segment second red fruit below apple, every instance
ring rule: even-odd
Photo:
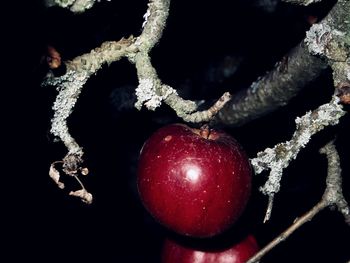
[[[249,235],[249,236],[239,242],[234,244],[230,247],[224,249],[214,250],[202,250],[189,247],[178,243],[170,239],[166,239],[163,246],[162,255],[162,263],[244,263],[257,253],[259,249],[257,242],[253,235]]]

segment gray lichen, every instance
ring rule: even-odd
[[[67,8],[71,11],[75,13],[80,13],[84,12],[89,9],[92,8],[95,3],[95,2],[99,2],[102,0],[46,0],[45,3],[47,7],[56,6],[62,7],[63,8]],[[106,0],[109,1],[111,0]]]
[[[268,179],[263,187],[259,188],[261,192],[269,197],[271,203],[274,197],[274,196],[280,189],[280,183],[284,169],[289,166],[289,163],[296,158],[301,149],[305,147],[313,135],[325,128],[325,127],[338,124],[340,118],[345,114],[337,96],[333,96],[331,102],[320,106],[320,107],[313,111],[308,112],[303,116],[295,120],[296,124],[296,129],[290,141],[278,144],[273,148],[268,148],[261,152],[259,152],[255,158],[251,159],[252,166],[256,174],[258,174],[265,170],[269,169],[270,173]],[[268,209],[267,214],[272,213]],[[270,206],[272,209],[272,203]]]
[[[137,103],[136,101],[135,106],[139,111],[144,104],[148,110],[154,110],[161,105],[162,101],[166,99],[170,94],[177,94],[176,90],[168,86],[161,85],[158,83],[161,87],[156,87],[157,83],[157,82],[150,78],[145,78],[147,79],[141,79],[140,78],[138,88],[137,86],[136,91]],[[161,88],[161,95],[159,95],[155,92],[160,88]]]
[[[328,206],[334,206],[342,213],[344,217],[346,222],[350,225],[350,209],[348,204],[343,195],[342,186],[341,168],[340,163],[340,158],[338,153],[333,142],[332,141],[320,149],[320,154],[325,154],[328,160],[328,167],[326,183],[327,187],[322,199],[326,202]]]
[[[324,55],[327,46],[332,36],[331,31],[332,31],[331,27],[327,24],[321,24],[323,23],[319,24],[313,24],[309,31],[307,31],[305,40],[304,40],[307,46],[310,53],[314,55]]]
[[[286,2],[294,4],[302,5],[307,6],[314,3],[320,2],[323,0],[283,0],[281,1]]]
[[[144,21],[142,26],[143,28],[142,34],[138,37],[135,43],[140,49],[144,51],[149,52],[159,40],[161,37],[166,24],[166,22],[169,12],[170,0],[151,0],[148,5],[148,8],[144,16]]]
[[[78,73],[74,71],[70,71],[61,77],[53,78],[48,78],[42,85],[48,85],[55,86],[58,94],[54,103],[53,108],[54,112],[54,116],[51,121],[51,133],[56,136],[60,138],[67,148],[70,154],[75,154],[81,156],[83,155],[82,147],[81,149],[74,139],[70,134],[67,124],[67,119],[70,115],[73,109],[81,91],[84,85],[88,79],[88,75],[83,72]]]

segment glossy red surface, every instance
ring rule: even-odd
[[[237,142],[230,136],[221,132],[211,131],[209,139],[200,136],[199,131],[180,124],[172,124],[158,130],[146,141],[140,155],[138,171],[138,187],[141,199],[147,210],[163,225],[178,233],[189,236],[202,237],[212,236],[222,232],[237,220],[244,209],[249,198],[251,186],[251,170],[248,158]]]
[[[173,240],[167,239],[164,244],[162,254],[162,263],[244,263],[259,251],[259,248],[255,239],[251,234],[242,241],[237,244],[233,244],[230,248],[222,250],[212,251],[203,251],[186,247],[177,243]]]

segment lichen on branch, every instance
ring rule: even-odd
[[[308,112],[304,116],[296,118],[296,129],[291,139],[286,142],[277,144],[274,148],[268,148],[261,152],[257,153],[257,157],[250,160],[256,175],[265,170],[270,170],[269,176],[264,186],[260,188],[261,192],[269,197],[268,207],[264,221],[268,220],[271,214],[273,202],[275,194],[279,192],[280,188],[280,183],[284,169],[289,166],[289,163],[296,158],[301,149],[305,147],[313,135],[322,130],[326,127],[338,124],[340,118],[346,114],[341,104],[339,104],[339,98],[334,95],[329,103],[319,106],[316,110]]]
[[[88,79],[88,75],[84,72],[79,73],[74,71],[70,71],[61,77],[53,78],[47,78],[43,83],[43,85],[51,85],[56,87],[58,94],[54,103],[53,108],[54,112],[54,116],[51,121],[51,128],[50,132],[62,140],[68,150],[68,154],[73,154],[77,155],[81,157],[83,154],[83,150],[77,143],[74,138],[70,135],[67,123],[67,119],[71,114],[79,96],[82,89],[84,85]]]
[[[307,6],[311,4],[318,3],[316,2],[320,2],[323,0],[283,0],[281,1],[286,2],[294,4]]]
[[[342,102],[350,102],[350,82],[348,76],[350,69],[350,60],[349,56],[350,40],[350,1],[346,0],[338,0],[324,19],[312,26],[305,39],[303,40],[277,63],[273,69],[263,76],[258,78],[252,85],[245,89],[234,94],[233,99],[219,112],[213,123],[234,126],[239,126],[269,113],[285,105],[303,89],[309,83],[317,78],[328,66],[332,66],[335,87],[345,89],[340,93],[346,93],[341,97]],[[295,2],[306,4],[317,1],[307,0],[284,0],[290,2]],[[326,54],[332,58],[328,60]],[[322,51],[327,53],[322,55]],[[314,50],[310,53],[310,49]]]
[[[265,75],[260,77],[247,88],[234,94],[232,99],[217,115],[214,120],[214,123],[232,126],[239,126],[269,113],[283,106],[287,105],[290,100],[294,97],[311,81],[317,78],[328,65],[321,59],[308,53],[304,43],[300,43],[281,59],[274,67],[274,68]]]
[[[182,99],[178,94],[175,89],[163,83],[159,78],[156,69],[151,65],[150,51],[161,37],[165,26],[169,11],[170,0],[150,0],[148,4],[148,8],[144,16],[144,21],[142,27],[142,32],[139,37],[131,37],[117,41],[108,41],[88,53],[77,57],[72,60],[65,63],[66,73],[62,76],[56,77],[53,73],[49,73],[42,85],[47,85],[56,86],[58,93],[56,100],[53,106],[54,114],[52,121],[51,133],[58,137],[64,143],[68,150],[67,154],[63,160],[63,172],[70,175],[75,176],[77,171],[81,171],[79,166],[83,163],[83,150],[70,134],[67,124],[67,120],[71,113],[84,85],[92,74],[94,74],[101,68],[103,64],[109,64],[119,60],[124,57],[127,57],[131,63],[135,64],[139,83],[136,89],[136,94],[137,100],[134,106],[139,110],[144,106],[150,110],[154,110],[161,105],[163,101],[176,111],[178,116],[189,122],[196,122],[209,121],[225,104],[231,98],[227,93],[208,110],[200,112],[196,112],[197,104],[191,101]],[[72,8],[76,5],[90,2],[81,0],[72,1],[70,0],[64,1],[56,0],[64,6]],[[83,190],[72,194],[84,198],[87,196]],[[57,174],[51,173],[53,180],[57,183]]]
[[[322,198],[327,205],[331,207],[337,207],[338,211],[342,213],[346,222],[350,227],[350,209],[348,204],[343,195],[342,188],[342,180],[341,173],[340,158],[338,153],[333,142],[331,142],[326,145],[320,149],[320,153],[326,155],[328,162],[328,167],[326,183],[327,187]]]
[[[328,164],[328,168],[326,182],[326,188],[322,197],[320,201],[306,213],[300,217],[294,220],[293,224],[280,234],[264,247],[255,255],[246,262],[249,263],[257,263],[265,255],[275,247],[283,241],[284,241],[296,230],[306,223],[311,221],[313,217],[327,207],[337,207],[339,212],[343,214],[346,223],[350,225],[350,209],[347,202],[344,197],[342,191],[342,182],[340,160],[339,155],[337,151],[333,141],[331,141],[324,146],[320,149],[320,153],[327,155]]]
[[[54,6],[58,6],[62,8],[67,8],[74,13],[82,13],[91,8],[92,8],[95,3],[95,2],[99,2],[102,0],[45,0],[45,5],[48,7]],[[112,1],[110,0],[105,0],[108,1]]]
[[[322,57],[329,65],[333,71],[333,80],[335,88],[338,90],[342,103],[349,104],[350,102],[350,22],[350,1],[344,0],[339,0],[335,6],[332,9],[325,19],[323,19],[320,23],[314,24],[306,34],[305,42],[311,54]]]
[[[166,23],[167,18],[169,13],[170,0],[150,0],[148,4],[148,8],[144,16],[144,21],[142,27],[143,29],[141,35],[137,39],[135,44],[141,50],[148,53],[160,39],[163,33]]]

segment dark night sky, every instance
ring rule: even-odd
[[[10,182],[3,185],[6,194],[5,201],[4,250],[9,252],[13,262],[20,258],[35,262],[50,262],[54,259],[66,262],[90,262],[93,257],[100,262],[158,262],[162,241],[169,233],[155,222],[143,208],[137,194],[135,179],[138,153],[143,143],[152,132],[167,123],[179,121],[171,110],[164,107],[154,113],[132,109],[117,110],[114,101],[121,97],[120,89],[127,91],[137,84],[134,68],[124,60],[105,67],[89,80],[69,121],[72,134],[85,150],[85,161],[91,172],[85,179],[86,186],[95,195],[95,202],[89,207],[69,197],[55,186],[48,176],[50,163],[63,157],[66,149],[59,143],[54,143],[49,131],[52,104],[56,93],[54,88],[40,87],[46,68],[40,61],[48,44],[56,46],[65,59],[70,59],[97,46],[106,40],[117,40],[130,34],[139,35],[147,1],[112,1],[98,4],[96,8],[82,15],[74,15],[62,10],[45,10],[38,1],[26,2],[21,9],[8,8],[2,11],[16,14],[9,21],[10,29],[7,43],[12,45],[10,69],[14,76],[5,114],[9,121],[5,128],[9,135],[6,140],[10,149],[4,162],[5,170]],[[310,8],[292,7],[286,4],[278,4],[274,13],[258,6],[256,1],[175,1],[171,3],[170,16],[163,37],[152,53],[153,62],[162,80],[175,87],[184,87],[182,91],[187,98],[213,100],[228,90],[234,92],[245,87],[273,66],[283,54],[300,41],[308,27],[307,19],[310,15],[322,17],[330,7],[321,4]],[[337,145],[342,158],[345,189],[344,193],[349,201],[350,177],[348,138],[349,130],[349,117],[345,117],[340,125],[317,134],[285,172],[280,193],[276,196],[271,222],[262,224],[267,199],[256,190],[265,182],[265,176],[254,178],[254,191],[245,215],[239,225],[231,231],[233,236],[237,228],[248,229],[255,234],[260,244],[264,245],[315,204],[323,193],[326,170],[326,159],[318,154],[318,149],[337,134]],[[341,263],[349,260],[350,228],[346,226],[340,214],[326,210],[265,257],[261,262],[328,262]],[[251,158],[258,151],[289,139],[293,131],[295,117],[328,101],[332,93],[331,71],[326,71],[320,78],[310,85],[285,108],[239,128],[223,128],[241,142]],[[218,83],[207,83],[208,70],[213,68],[227,55],[243,58],[238,71],[230,78]]]

